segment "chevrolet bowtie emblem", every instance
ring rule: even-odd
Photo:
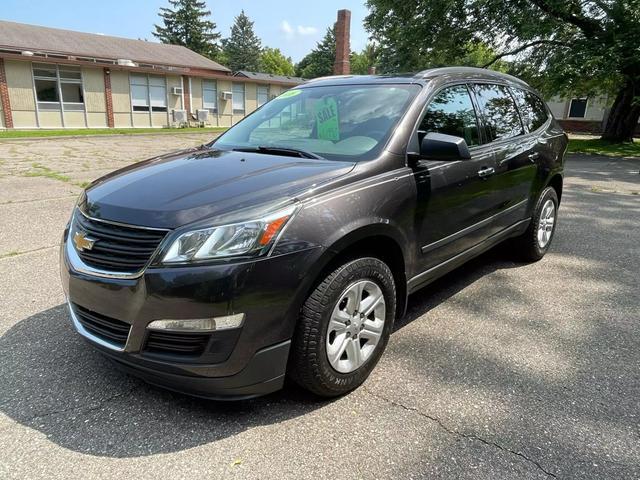
[[[86,236],[85,232],[75,232],[73,239],[75,246],[78,251],[91,250],[93,247],[96,240],[90,238]]]

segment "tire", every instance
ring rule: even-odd
[[[515,255],[522,260],[531,262],[540,260],[546,253],[549,249],[557,226],[558,198],[555,189],[550,186],[544,189],[539,197],[535,207],[531,222],[526,231],[520,236],[513,239],[513,247]],[[553,205],[552,222],[550,228],[548,215],[550,205]],[[540,238],[540,230],[546,226],[547,236]]]
[[[385,348],[392,330],[396,306],[396,290],[392,272],[386,264],[377,258],[365,257],[349,261],[328,274],[317,286],[304,303],[294,337],[288,375],[301,387],[319,396],[332,397],[344,394],[354,389],[364,382],[377,363]],[[360,305],[364,311],[376,304],[375,309],[364,319],[353,307],[359,294]],[[384,324],[379,324],[384,311]],[[342,355],[339,349],[346,345]],[[349,326],[345,319],[350,315]],[[352,310],[358,315],[351,315]],[[358,367],[358,359],[362,362]],[[379,333],[379,339],[374,339]]]

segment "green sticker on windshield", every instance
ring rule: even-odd
[[[297,90],[293,89],[295,90],[290,90],[286,91],[277,97],[279,99],[284,99],[292,97],[299,95],[299,94],[303,92],[301,90]]]
[[[334,141],[339,141],[339,123],[337,103],[335,97],[326,97],[315,103],[315,114],[317,129],[317,135],[318,139]]]

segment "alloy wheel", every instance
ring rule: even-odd
[[[552,235],[555,221],[555,204],[551,199],[547,199],[542,208],[537,231],[537,239],[539,247],[543,249],[546,247],[550,240]]]
[[[362,366],[371,356],[381,340],[385,323],[386,309],[383,292],[377,284],[368,280],[361,280],[347,287],[342,293],[334,308],[328,325],[326,339],[326,351],[329,362],[336,371],[344,374],[353,372]]]

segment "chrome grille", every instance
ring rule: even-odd
[[[136,272],[142,269],[148,262],[160,243],[166,235],[166,231],[129,226],[117,225],[112,223],[99,221],[87,217],[78,211],[74,218],[74,228],[69,241],[73,242],[73,235],[77,232],[83,232],[88,237],[95,241],[91,249],[77,250],[78,255],[84,263],[94,268],[117,272]]]

